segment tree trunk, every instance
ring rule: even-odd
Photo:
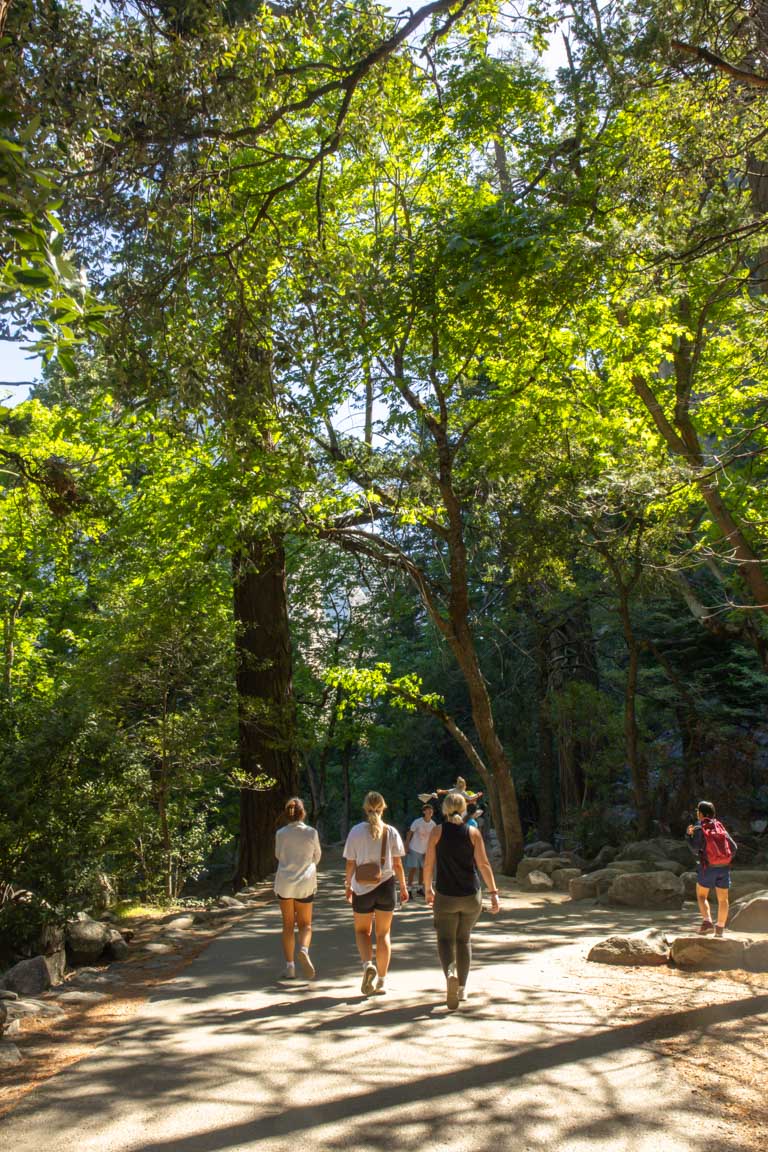
[[[240,821],[239,856],[235,879],[236,887],[255,882],[269,874],[274,868],[274,837],[285,803],[298,789],[298,758],[296,752],[290,638],[286,595],[284,547],[277,532],[244,540],[233,558],[236,679],[238,698],[239,758],[242,782]]]
[[[636,705],[639,659],[639,647],[632,624],[627,586],[622,586],[619,591],[620,597],[619,603],[622,625],[628,656],[628,665],[625,686],[624,726],[626,755],[631,777],[638,822],[638,834],[641,839],[649,838],[651,831],[651,808],[647,767],[639,745]]]
[[[352,743],[346,743],[342,749],[341,760],[342,782],[342,794],[341,839],[346,840],[348,834],[351,827],[351,801],[350,768],[352,753]]]
[[[537,629],[537,721],[538,743],[538,807],[539,811],[538,832],[541,838],[551,843],[555,834],[554,767],[554,741],[550,714],[548,649],[549,637],[546,629],[539,625]]]

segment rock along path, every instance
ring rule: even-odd
[[[584,962],[590,944],[614,932],[647,928],[651,914],[623,914],[509,892],[499,919],[484,913],[476,931],[471,998],[459,1012],[446,1011],[429,913],[421,899],[397,913],[389,993],[366,1001],[359,993],[360,966],[355,953],[350,910],[343,902],[339,870],[323,872],[312,952],[319,978],[311,984],[280,984],[279,911],[275,904],[259,909],[218,939],[177,978],[163,985],[141,1012],[86,1059],[43,1084],[0,1123],[0,1146],[18,1152],[273,1152],[364,1150],[395,1152],[732,1152],[745,1149],[713,1100],[687,1085],[660,1042],[750,1015],[765,1024],[768,996],[744,993],[717,1004],[681,1011],[679,998],[667,996],[663,979],[642,985],[636,997],[614,970]],[[679,914],[656,915],[661,924],[680,925]]]

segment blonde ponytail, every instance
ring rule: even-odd
[[[370,791],[366,796],[364,800],[363,809],[366,814],[369,823],[371,835],[374,840],[380,839],[384,831],[383,813],[386,808],[386,803],[382,795],[374,791]]]
[[[442,812],[446,819],[453,823],[462,824],[467,805],[465,797],[459,791],[449,791],[444,798],[442,805]]]

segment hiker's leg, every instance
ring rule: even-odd
[[[354,924],[356,941],[360,957],[364,963],[372,960],[373,952],[373,948],[371,935],[373,923],[373,913],[354,913]]]
[[[313,904],[310,902],[296,902],[295,907],[298,932],[298,939],[299,947],[309,949],[312,935],[312,916]]]
[[[456,962],[459,984],[463,988],[466,984],[471,962],[471,934],[482,909],[482,897],[478,891],[477,898],[469,897],[465,899],[466,907],[458,915],[458,921],[456,943]]]
[[[449,967],[456,963],[456,946],[459,923],[459,912],[454,910],[455,899],[436,893],[434,903],[434,923],[436,934],[438,955],[444,974],[447,975]]]
[[[717,899],[717,927],[725,927],[728,918],[729,908],[729,889],[717,887],[715,890]]]
[[[697,883],[696,888],[696,893],[699,910],[703,921],[707,921],[711,922],[711,916],[709,902],[709,888],[701,885]]]
[[[390,932],[393,915],[393,911],[384,911],[377,909],[375,913],[376,937],[376,958],[377,974],[381,981],[386,976],[391,958],[391,941]]]
[[[295,941],[294,934],[294,928],[296,916],[294,899],[280,899],[280,904],[282,919],[282,943],[285,959],[288,964],[292,964],[294,960]]]

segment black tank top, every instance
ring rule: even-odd
[[[474,895],[480,888],[474,865],[474,850],[468,825],[458,824],[445,820],[441,826],[442,832],[436,847],[436,857],[437,861],[435,887],[436,891],[442,895],[459,897]]]

